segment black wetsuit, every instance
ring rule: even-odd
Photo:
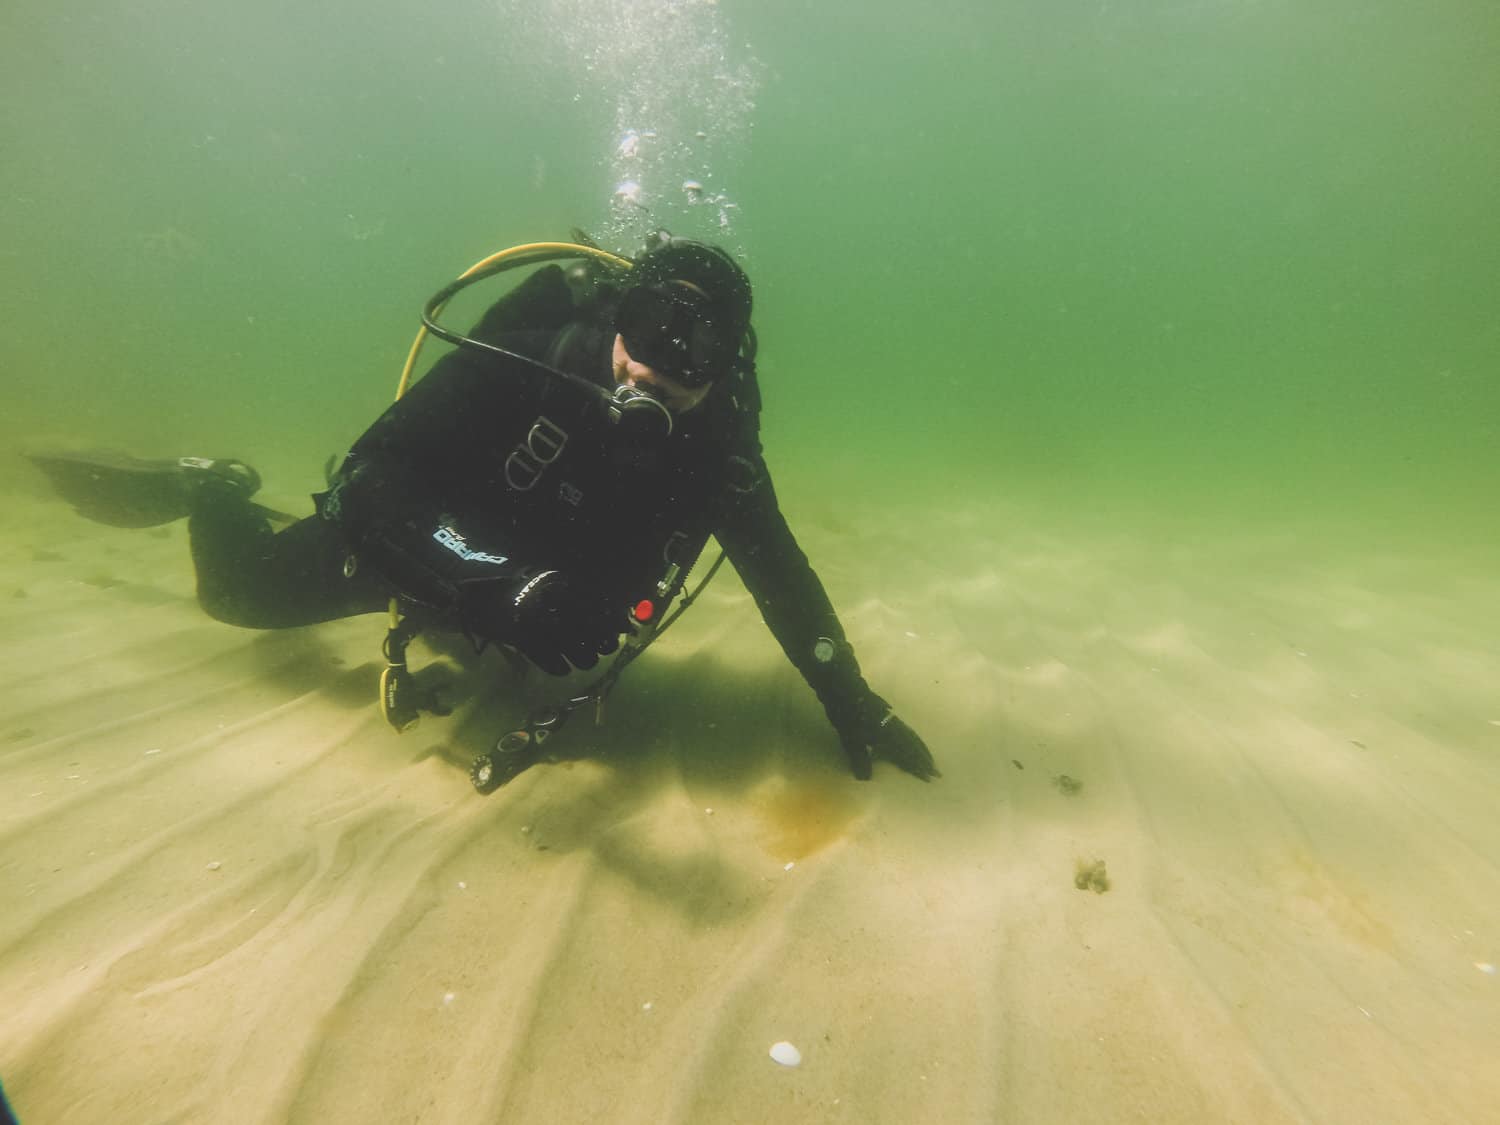
[[[256,628],[290,627],[383,609],[391,595],[428,622],[483,633],[464,617],[463,591],[473,583],[548,568],[567,573],[572,587],[601,595],[623,608],[653,590],[670,560],[710,533],[719,540],[786,654],[828,706],[863,684],[852,659],[820,663],[813,648],[824,637],[845,652],[844,635],[828,597],[781,514],[758,440],[760,396],[751,370],[718,383],[698,408],[676,417],[673,433],[663,441],[633,441],[606,417],[602,398],[518,360],[459,347],[445,356],[357,440],[329,491],[317,497],[319,512],[276,535],[245,501],[228,496],[204,497],[189,523],[201,602],[219,620]],[[558,266],[542,268],[489,310],[472,334],[604,387],[613,387],[610,353],[614,337],[610,293],[577,299]]]

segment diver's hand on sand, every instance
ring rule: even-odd
[[[865,688],[856,699],[845,704],[825,707],[838,733],[855,777],[864,781],[872,777],[874,760],[885,760],[925,782],[941,775],[929,750],[915,731],[895,714],[886,701]]]
[[[889,762],[920,780],[927,781],[941,776],[930,751],[924,742],[910,726],[888,709],[881,723],[874,742],[873,754],[875,758]]]

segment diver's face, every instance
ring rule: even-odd
[[[621,335],[617,334],[614,341],[612,359],[614,379],[618,385],[627,385],[644,390],[658,398],[674,413],[684,413],[696,407],[708,394],[710,387],[706,385],[695,388],[689,388],[651,367],[632,358]]]

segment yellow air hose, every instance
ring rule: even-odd
[[[470,267],[459,276],[461,280],[518,266],[571,257],[591,257],[617,268],[628,269],[634,265],[631,260],[596,248],[575,243],[557,242],[537,242],[518,245],[496,252]],[[417,333],[402,371],[395,397],[398,401],[408,389],[418,355],[429,333],[425,323]],[[438,305],[433,311],[436,316],[444,305]]]

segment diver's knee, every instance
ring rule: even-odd
[[[275,628],[269,614],[246,599],[234,596],[231,592],[211,587],[206,587],[200,584],[197,593],[198,601],[201,608],[209,617],[222,623],[242,628],[257,629]]]

